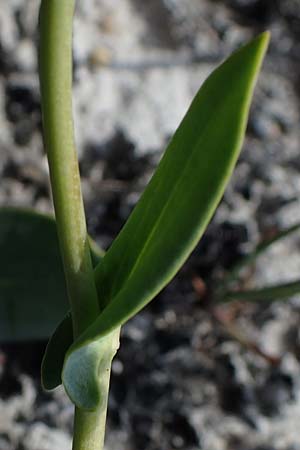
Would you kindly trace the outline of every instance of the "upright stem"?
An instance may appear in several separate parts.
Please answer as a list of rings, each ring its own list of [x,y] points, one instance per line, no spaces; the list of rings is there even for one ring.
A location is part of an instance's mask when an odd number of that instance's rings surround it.
[[[48,158],[52,191],[59,239],[73,321],[74,337],[79,336],[95,319],[99,313],[98,301],[88,241],[84,209],[81,191],[79,170],[74,141],[72,105],[72,29],[75,0],[42,0],[40,12],[40,40],[39,63],[43,118],[44,140]],[[104,436],[106,412],[106,401],[99,410],[91,413],[76,409],[75,417],[73,450],[102,450]],[[109,382],[109,372],[107,376],[107,393]]]
[[[75,337],[81,334],[93,321],[99,312],[97,296],[88,241],[77,157],[74,141],[72,107],[72,26],[75,0],[43,0],[40,13],[40,52],[39,56],[44,132],[44,138],[49,164],[51,182],[58,234],[72,312]]]
[[[107,407],[110,378],[110,370],[102,373],[101,376],[106,379],[103,382],[103,394],[105,397],[101,403],[101,405],[96,411],[90,412],[86,412],[76,408],[75,413],[73,444],[73,450],[102,450],[104,445],[106,418]]]

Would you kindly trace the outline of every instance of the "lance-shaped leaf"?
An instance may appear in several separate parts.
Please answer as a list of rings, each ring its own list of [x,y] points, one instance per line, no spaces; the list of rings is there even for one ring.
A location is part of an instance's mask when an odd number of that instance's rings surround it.
[[[65,314],[68,309],[68,303],[64,275],[59,251],[55,221],[49,216],[36,213],[32,211],[6,208],[1,208],[0,214],[0,341],[11,341],[28,339],[43,339],[49,337],[57,324]]]
[[[264,33],[234,54],[209,77],[200,90],[170,143],[154,175],[128,221],[96,270],[96,281],[100,300],[106,307],[91,326],[76,340],[67,353],[62,374],[63,382],[74,403],[89,409],[96,407],[99,395],[92,399],[90,392],[97,390],[96,386],[90,387],[96,380],[92,375],[84,380],[78,380],[82,372],[82,366],[90,363],[89,346],[125,322],[150,301],[173,277],[198,242],[221,198],[242,146],[253,89],[269,38],[268,33]],[[73,377],[66,376],[70,373],[68,366],[72,363]],[[88,370],[83,371],[88,376]]]
[[[67,311],[69,307],[62,262],[59,250],[55,221],[51,216],[28,210],[9,208],[0,208],[0,341],[8,341],[42,339],[48,338]],[[101,253],[95,243],[91,241],[93,262],[95,266],[99,262]]]

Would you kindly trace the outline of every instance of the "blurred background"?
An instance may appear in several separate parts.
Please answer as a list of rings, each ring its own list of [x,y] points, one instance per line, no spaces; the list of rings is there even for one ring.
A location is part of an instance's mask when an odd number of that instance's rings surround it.
[[[244,148],[233,177],[220,206],[202,241],[174,281],[141,313],[123,328],[120,351],[114,361],[108,421],[107,450],[300,450],[300,400],[300,295],[278,302],[215,304],[210,292],[240,256],[249,252],[261,241],[300,221],[299,99],[300,65],[300,0],[125,0],[78,0],[74,29],[74,106],[77,141],[89,232],[104,249],[108,247],[133,208],[156,166],[167,143],[201,84],[214,67],[231,52],[260,31],[271,29],[272,41],[256,91]],[[36,56],[39,0],[0,0],[0,206],[22,206],[52,212],[46,159],[42,144],[40,104]],[[44,393],[40,387],[39,368],[45,342],[0,343],[0,450],[70,450],[73,409],[63,392]],[[242,281],[242,288],[259,287],[300,278],[300,235],[296,234],[275,245],[248,270]]]

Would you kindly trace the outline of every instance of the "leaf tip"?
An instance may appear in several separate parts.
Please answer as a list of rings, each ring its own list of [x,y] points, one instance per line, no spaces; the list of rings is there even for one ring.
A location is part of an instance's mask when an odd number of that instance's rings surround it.
[[[258,64],[260,65],[262,62],[266,52],[271,38],[271,34],[270,31],[266,30],[257,36],[251,43],[255,46],[257,53]]]
[[[260,52],[262,57],[264,56],[267,50],[271,37],[271,32],[267,30],[257,36],[256,40],[259,47]]]
[[[56,373],[54,373],[50,370],[47,352],[47,350],[42,360],[41,369],[41,385],[43,390],[47,392],[48,392],[54,389],[60,385],[59,381],[57,380]]]

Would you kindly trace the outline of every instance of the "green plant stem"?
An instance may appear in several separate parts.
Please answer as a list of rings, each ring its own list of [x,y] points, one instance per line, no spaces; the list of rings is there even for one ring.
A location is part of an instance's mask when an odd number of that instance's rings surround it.
[[[77,408],[75,411],[74,430],[73,443],[73,450],[102,450],[104,445],[106,418],[110,376],[110,368],[100,376],[105,378],[103,381],[103,393],[104,397],[99,408],[95,411],[91,412],[86,412]]]
[[[74,139],[72,109],[72,27],[74,7],[74,0],[43,0],[40,13],[40,75],[44,131],[44,138],[49,164],[51,183],[58,233],[72,312],[74,333],[75,337],[81,334],[95,319],[99,311],[88,240],[83,203],[81,192],[79,171]]]
[[[40,12],[40,40],[39,63],[43,118],[44,140],[48,158],[53,199],[56,217],[58,234],[72,314],[74,337],[79,336],[95,319],[99,313],[99,307],[92,265],[80,184],[80,177],[77,157],[74,140],[72,105],[72,30],[75,0],[42,0]],[[91,413],[76,409],[75,416],[73,450],[101,450],[103,446],[107,399],[97,411]],[[105,396],[107,397],[109,384],[109,369],[107,376],[107,387]]]

